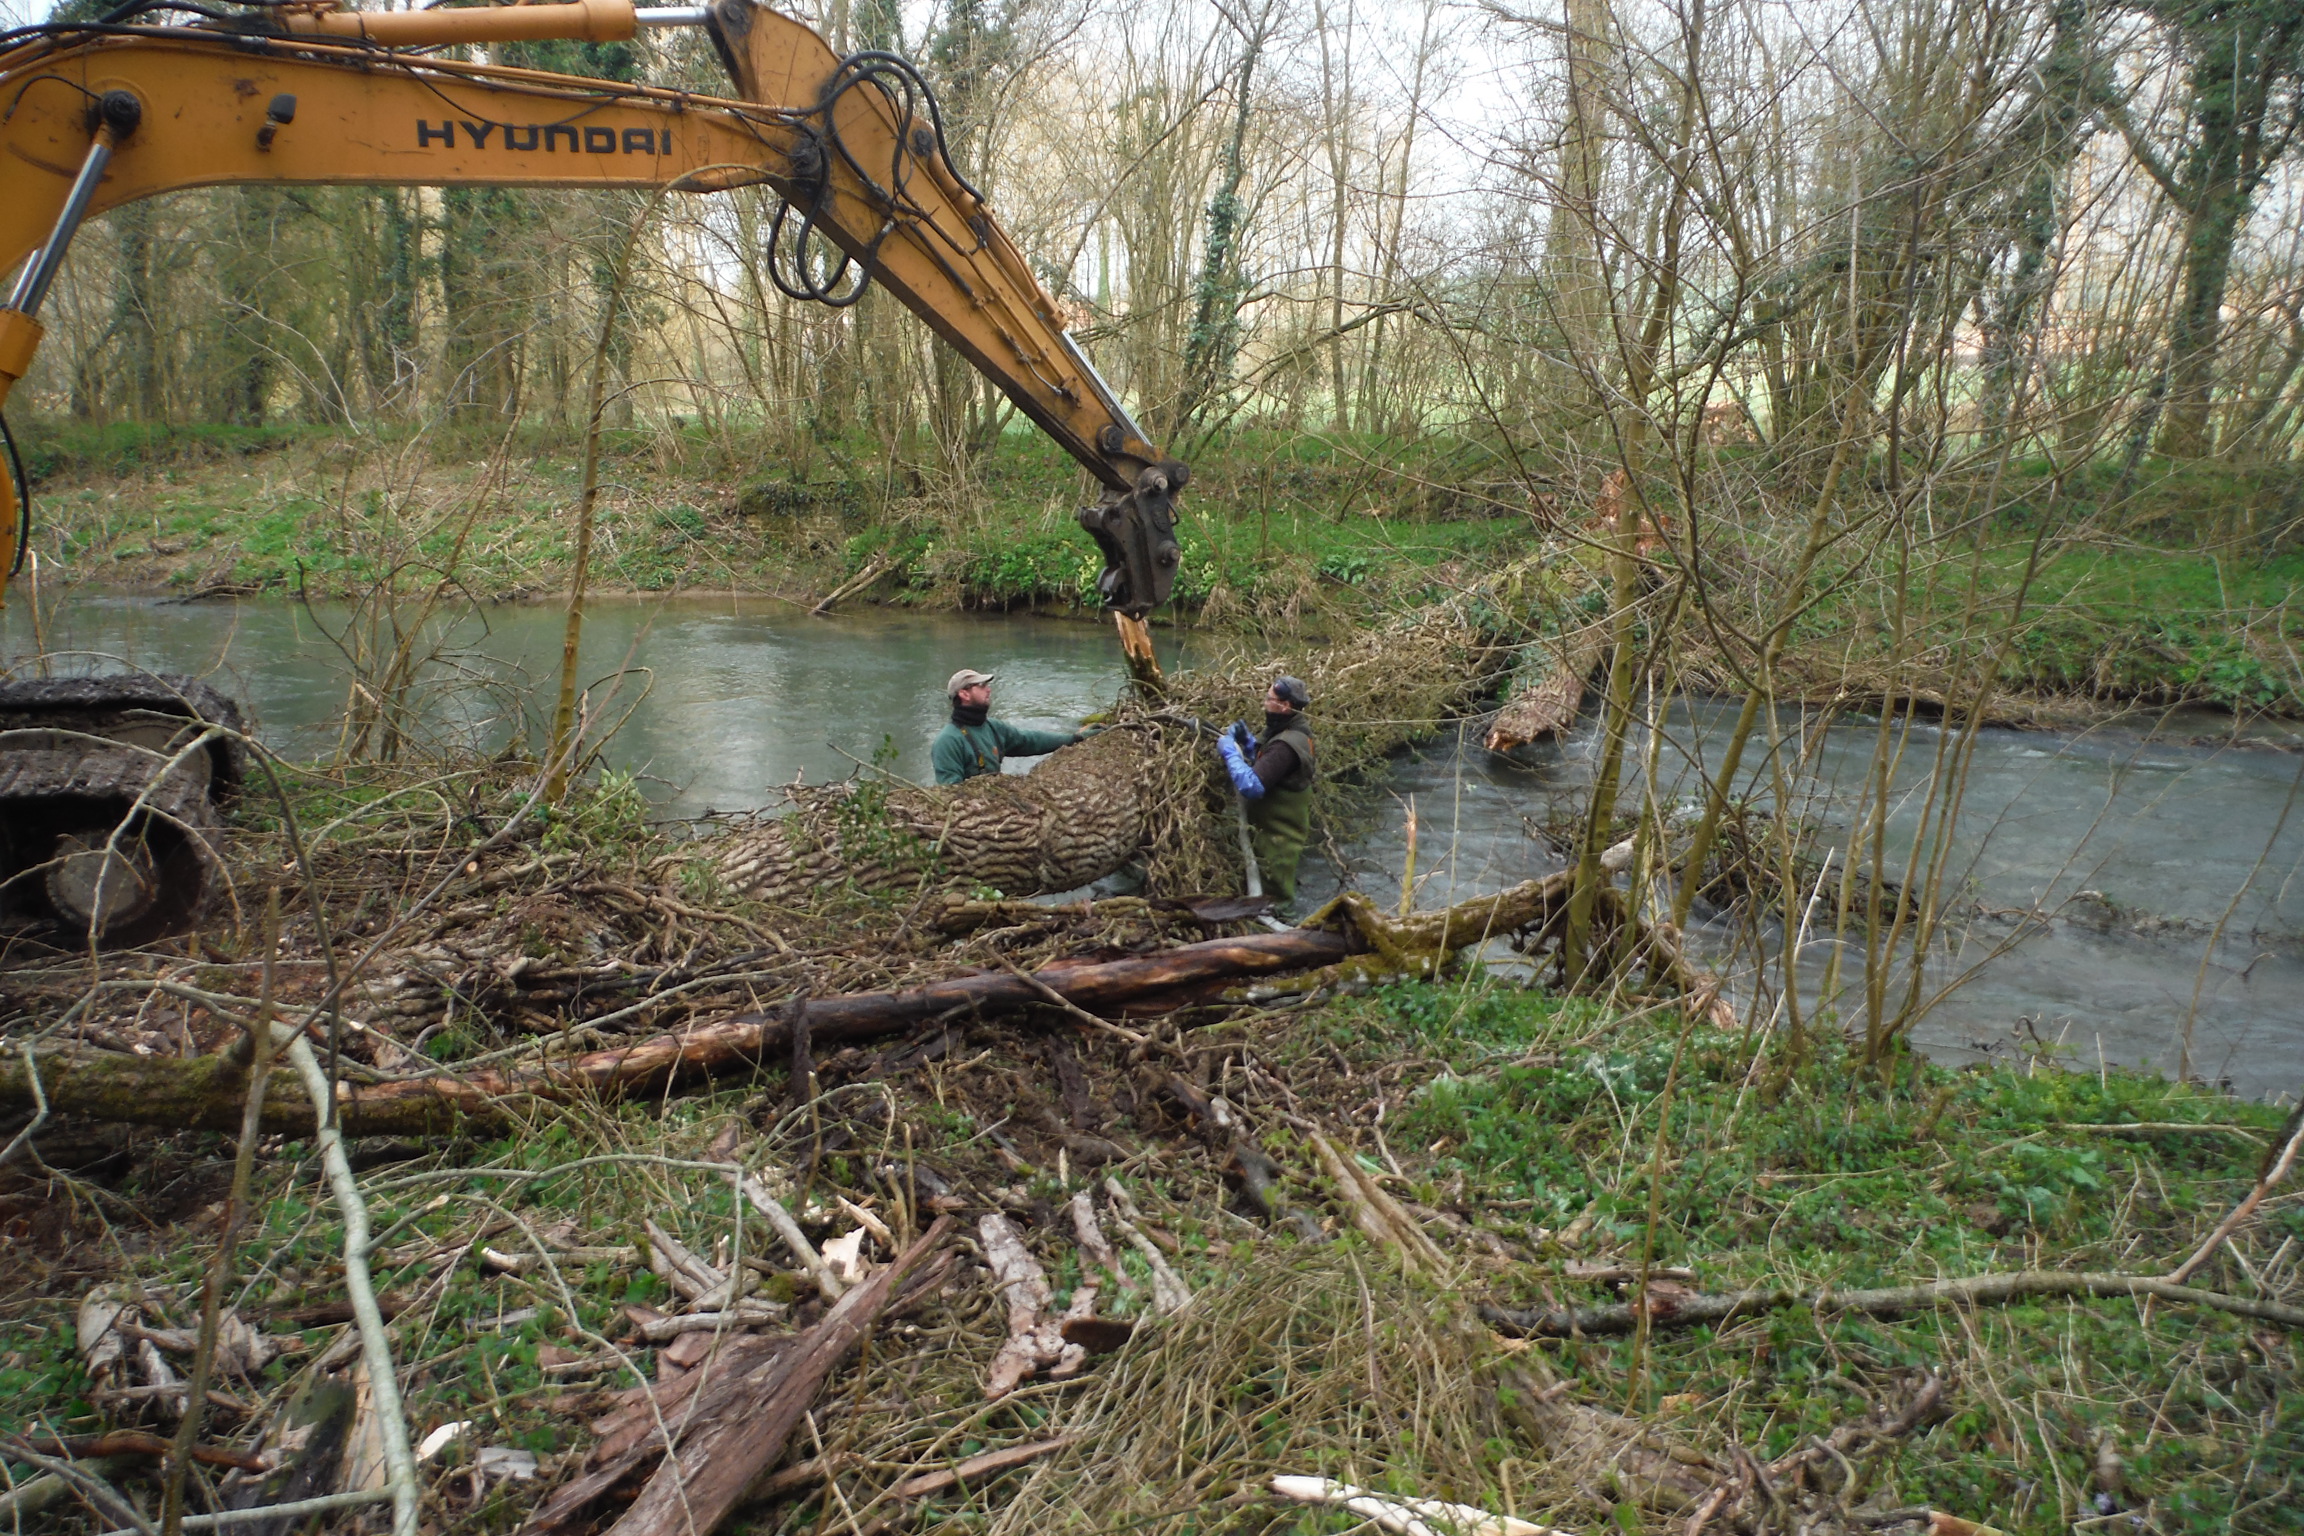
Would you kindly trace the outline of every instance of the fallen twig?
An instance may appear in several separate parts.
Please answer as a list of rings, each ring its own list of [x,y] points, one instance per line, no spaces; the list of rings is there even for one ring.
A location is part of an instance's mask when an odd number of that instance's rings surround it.
[[[870,1328],[903,1277],[942,1242],[953,1224],[942,1216],[912,1247],[841,1299],[815,1326],[753,1369],[724,1376],[683,1418],[685,1432],[677,1449],[667,1454],[633,1506],[610,1529],[619,1536],[707,1536],[735,1508],[766,1467],[772,1466],[832,1369]]]
[[[1651,1326],[1680,1327],[1712,1323],[1759,1312],[1792,1308],[1891,1315],[1948,1305],[2002,1304],[2030,1296],[2145,1296],[2253,1317],[2291,1327],[2304,1327],[2304,1310],[2269,1301],[2195,1289],[2164,1278],[2105,1273],[2050,1271],[2020,1271],[1877,1289],[1800,1289],[1781,1287],[1682,1297],[1652,1296],[1648,1310]],[[1493,1324],[1515,1334],[1537,1336],[1627,1332],[1637,1326],[1638,1314],[1632,1304],[1519,1312],[1483,1305],[1481,1314]]]
[[[893,565],[896,557],[891,551],[883,551],[877,555],[854,577],[838,585],[809,610],[809,616],[826,616],[837,602],[865,588]]]
[[[2300,1144],[2304,1144],[2304,1109],[2291,1117],[2285,1142],[2276,1156],[2269,1157],[2255,1185],[2190,1257],[2165,1277],[2170,1282],[2181,1285],[2204,1264],[2255,1209],[2272,1186],[2285,1177],[2295,1164]]]
[[[388,1338],[368,1266],[370,1230],[368,1213],[344,1150],[342,1124],[328,1122],[333,1089],[304,1033],[294,1031],[287,1040],[287,1055],[309,1096],[318,1125],[316,1138],[331,1191],[343,1220],[345,1284],[365,1362],[393,1509],[393,1536],[417,1536],[421,1493]]]
[[[264,960],[254,1026],[244,1036],[252,1055],[249,1082],[222,1229],[204,1277],[201,1316],[185,1410],[180,1421],[163,1492],[163,1536],[176,1536],[183,1530],[185,1483],[190,1464],[198,1455],[197,1445],[224,1315],[223,1291],[231,1281],[241,1230],[248,1208],[255,1147],[259,1137],[273,1044],[271,1024],[280,919],[279,891],[275,885],[268,891],[263,936]]]
[[[155,1528],[141,1516],[137,1508],[92,1469],[69,1460],[49,1457],[34,1450],[18,1438],[6,1444],[6,1456],[39,1468],[61,1480],[106,1518],[126,1521],[138,1536],[157,1536]]]
[[[95,1434],[62,1438],[47,1436],[26,1436],[23,1443],[42,1454],[75,1461],[123,1456],[158,1458],[173,1454],[172,1442],[150,1431],[120,1429]],[[200,1464],[254,1471],[268,1470],[268,1463],[260,1456],[221,1445],[194,1445],[189,1459]]]
[[[1122,1235],[1145,1259],[1153,1274],[1154,1311],[1165,1314],[1179,1311],[1190,1304],[1193,1294],[1167,1263],[1160,1251],[1139,1228],[1135,1221],[1141,1219],[1132,1201],[1116,1180],[1108,1176],[1104,1181],[1106,1191],[1112,1202],[1111,1220]]]
[[[914,1476],[898,1483],[888,1490],[888,1497],[904,1500],[924,1498],[951,1488],[971,1484],[1054,1453],[1076,1443],[1078,1436],[1066,1435],[1046,1440],[984,1452],[945,1468]]]
[[[820,1293],[827,1302],[839,1302],[845,1289],[784,1205],[772,1195],[756,1176],[746,1174],[741,1181],[742,1194],[763,1216],[817,1284]]]
[[[1083,1255],[1108,1273],[1125,1293],[1139,1290],[1135,1281],[1126,1272],[1118,1256],[1101,1229],[1089,1190],[1083,1189],[1075,1193],[1067,1207],[1073,1223],[1078,1245]]]
[[[327,1513],[385,1502],[393,1496],[388,1490],[361,1490],[323,1495],[276,1504],[184,1516],[183,1528],[189,1531],[217,1530],[258,1523]],[[103,1536],[132,1536],[129,1531],[115,1530]]]
[[[1273,1493],[1303,1503],[1341,1507],[1398,1536],[1569,1536],[1564,1532],[1510,1516],[1498,1515],[1469,1506],[1419,1498],[1376,1494],[1368,1490],[1324,1478],[1308,1476],[1274,1476],[1268,1485]]]
[[[1344,1199],[1358,1226],[1375,1242],[1398,1252],[1405,1267],[1412,1272],[1445,1267],[1446,1257],[1422,1228],[1378,1183],[1316,1131],[1306,1131],[1307,1140]]]

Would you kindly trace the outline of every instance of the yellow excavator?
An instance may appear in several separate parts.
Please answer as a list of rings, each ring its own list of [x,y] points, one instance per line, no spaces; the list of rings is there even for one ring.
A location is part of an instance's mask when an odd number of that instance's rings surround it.
[[[1055,305],[948,153],[936,97],[920,70],[893,52],[838,54],[807,25],[748,0],[654,9],[619,0],[365,12],[294,0],[225,13],[191,0],[130,0],[94,20],[46,22],[0,34],[0,274],[16,274],[0,312],[0,414],[42,340],[38,316],[76,232],[89,217],[141,198],[189,187],[245,183],[640,188],[699,194],[764,184],[783,199],[769,234],[769,268],[788,297],[842,306],[879,282],[994,382],[1105,488],[1078,516],[1105,558],[1098,586],[1134,667],[1150,661],[1143,617],[1169,597],[1178,563],[1174,499],[1189,471],[1160,453],[1063,328]],[[239,749],[205,725],[239,729],[229,701],[188,680],[145,678],[0,682],[0,913],[43,909],[72,931],[114,943],[137,943],[194,921],[210,880],[217,811],[240,777]],[[704,29],[736,89],[731,98],[442,58],[435,50],[534,40],[609,42],[675,26]],[[0,574],[16,575],[29,533],[29,492],[10,437],[0,488]]]

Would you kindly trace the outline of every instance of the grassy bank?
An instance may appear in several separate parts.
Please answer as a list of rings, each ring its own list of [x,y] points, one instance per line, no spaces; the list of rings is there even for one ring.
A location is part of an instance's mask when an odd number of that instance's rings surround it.
[[[1898,574],[1889,560],[1838,550],[1822,566],[1819,600],[1799,617],[1785,669],[1810,694],[1938,687],[1989,653],[2003,691],[2076,705],[2200,702],[2236,710],[2304,714],[2304,550],[2292,535],[2304,478],[2289,471],[2147,468],[2123,493],[2110,469],[2062,483],[2020,465],[1981,524],[1951,517],[1905,576],[1900,663]],[[566,441],[387,440],[291,429],[34,427],[24,434],[41,501],[36,541],[47,579],[121,584],[180,594],[291,591],[350,596],[390,584],[413,590],[445,578],[480,599],[548,595],[564,588],[581,467]],[[1081,473],[1037,439],[1015,432],[957,488],[882,469],[866,444],[819,444],[806,462],[779,462],[692,429],[609,435],[593,585],[611,590],[737,589],[811,600],[872,567],[884,571],[861,600],[949,608],[1086,612],[1098,559],[1071,516],[1089,490]],[[1528,548],[1572,494],[1527,486],[1462,446],[1241,433],[1195,466],[1172,616],[1212,626],[1331,635],[1455,589]],[[1777,596],[1791,563],[1775,529],[1723,516],[1709,525],[1713,615],[1751,632]],[[1733,667],[1706,680],[1733,687]]]
[[[511,447],[363,441],[312,433],[76,431],[36,437],[28,460],[43,477],[35,542],[50,580],[115,583],[177,593],[291,591],[343,596],[451,572],[466,591],[492,599],[561,590],[572,554],[581,462],[566,442]],[[735,589],[813,598],[877,563],[887,571],[865,598],[943,608],[1091,611],[1098,557],[1072,515],[1091,493],[1081,473],[1038,441],[1012,434],[963,488],[928,491],[913,478],[852,472],[837,452],[810,465],[767,465],[702,436],[650,432],[612,435],[606,447],[594,586],[611,590]],[[1456,500],[1430,493],[1401,495],[1389,474],[1348,454],[1266,451],[1251,442],[1201,467],[1182,534],[1177,610],[1213,621],[1329,627],[1427,599],[1527,537],[1524,519],[1463,516]]]

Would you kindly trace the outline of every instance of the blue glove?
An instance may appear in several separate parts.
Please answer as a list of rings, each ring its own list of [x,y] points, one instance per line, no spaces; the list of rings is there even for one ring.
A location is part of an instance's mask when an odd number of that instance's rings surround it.
[[[1242,722],[1234,721],[1230,728],[1230,739],[1235,742],[1244,754],[1251,753],[1255,750],[1255,741],[1250,728]]]
[[[1229,736],[1220,737],[1218,744],[1219,753],[1224,762],[1234,788],[1245,799],[1261,799],[1265,792],[1265,786],[1233,737]]]

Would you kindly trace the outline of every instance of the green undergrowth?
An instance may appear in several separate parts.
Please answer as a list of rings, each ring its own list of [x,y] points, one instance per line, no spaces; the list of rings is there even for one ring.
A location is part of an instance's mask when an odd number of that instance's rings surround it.
[[[186,466],[245,458],[274,451],[326,434],[325,429],[289,424],[254,426],[220,423],[179,424],[127,422],[94,423],[68,422],[37,422],[14,433],[26,479],[36,488],[56,479],[122,475],[164,466]]]
[[[413,591],[448,576],[460,591],[486,599],[559,590],[573,555],[581,461],[575,444],[550,438],[512,445],[499,466],[494,443],[354,438],[311,430],[63,428],[39,437],[35,543],[48,577],[179,591],[308,591],[321,596],[361,595],[388,583]],[[861,597],[927,607],[1095,612],[1099,555],[1072,515],[1089,494],[1076,467],[1040,441],[1013,433],[958,486],[932,490],[916,473],[871,472],[836,444],[797,462],[745,454],[695,433],[611,433],[604,446],[593,586],[608,590],[739,589],[816,596],[873,567],[881,574]],[[1344,621],[1442,596],[1527,540],[1522,518],[1481,516],[1483,493],[1401,480],[1355,445],[1321,452],[1298,443],[1242,443],[1200,465],[1179,527],[1184,551],[1173,613],[1294,627]]]
[[[1358,1141],[1363,1166],[1408,1199],[1506,1237],[1517,1256],[1468,1267],[1434,1302],[1544,1307],[1612,1299],[1563,1273],[1566,1258],[1689,1267],[1697,1289],[1887,1285],[2019,1269],[2167,1270],[2249,1185],[2282,1111],[2143,1076],[2012,1058],[1957,1072],[1904,1056],[1885,1074],[1858,1070],[1829,1036],[1805,1048],[1474,978],[1440,987],[1405,982],[1255,1026],[1256,1051],[1297,1088],[1290,1100]],[[1601,1335],[1528,1345],[1587,1402],[1631,1411],[1717,1455],[1733,1442],[1773,1457],[1909,1391],[1927,1370],[1948,1381],[1948,1413],[1880,1465],[1875,1507],[1929,1506],[2026,1536],[2068,1531],[2087,1518],[2099,1438],[2111,1437],[2143,1532],[2304,1531],[2304,1409],[2294,1337],[2270,1325],[2190,1307],[2055,1299],[1884,1320],[1794,1308],[1708,1329],[1657,1329],[1640,1364],[1632,1340]],[[629,1255],[507,1275],[481,1253],[532,1254],[537,1243],[645,1245],[649,1218],[697,1250],[782,1255],[714,1174],[663,1160],[724,1157],[737,1132],[773,1168],[798,1168],[805,1137],[772,1070],[709,1095],[554,1114],[516,1135],[392,1150],[363,1176],[382,1240],[381,1286],[412,1302],[395,1329],[416,1430],[467,1419],[474,1428],[428,1475],[449,1478],[472,1447],[510,1446],[550,1459],[581,1450],[602,1392],[650,1375],[652,1351],[628,1342],[630,1308],[664,1304],[662,1283]],[[841,1088],[809,1201],[841,1190],[887,1207],[884,1170],[909,1157],[970,1189],[1055,1208],[1095,1176],[1040,1155],[1028,1136],[1037,1047],[1002,1026],[975,1025],[964,1054],[1029,1063],[1017,1077],[994,1065],[989,1095],[939,1071]],[[1284,1117],[1259,1118],[1261,1140],[1345,1247],[1305,1250],[1214,1209],[1175,1149],[1118,1170],[1156,1224],[1178,1240],[1174,1264],[1198,1290],[1301,1269],[1304,1284],[1390,1263],[1361,1246]],[[992,1303],[963,1286],[951,1326],[932,1313],[875,1348],[902,1372],[901,1400],[948,1457],[1046,1436],[1057,1405],[1039,1397],[987,1409],[977,1385],[999,1329]],[[260,1160],[261,1212],[234,1295],[249,1316],[276,1319],[340,1295],[338,1223],[309,1144],[289,1140]],[[14,1314],[0,1359],[0,1431],[82,1432],[103,1424],[72,1351],[70,1293]],[[185,1326],[208,1236],[120,1227],[106,1251],[171,1325]],[[1419,1487],[1436,1447],[1408,1445],[1344,1471],[1398,1492],[1492,1493],[1522,1447],[1500,1438],[1446,1488]],[[2194,1283],[2245,1295],[2284,1239],[2304,1240],[2304,1208],[2279,1197]],[[229,1150],[221,1137],[176,1137],[104,1200],[127,1210],[216,1173]],[[1149,1099],[1105,1127],[1122,1142],[1178,1148],[1189,1142]],[[286,1393],[334,1330],[316,1329],[240,1394]],[[442,1530],[509,1529],[526,1494],[511,1484]],[[1047,1239],[1058,1305],[1083,1277],[1068,1240]],[[966,1529],[1008,1496],[997,1483],[943,1510]],[[807,1529],[806,1508],[748,1516],[732,1530]],[[1386,1111],[1375,1133],[1345,1130],[1373,1080]],[[1221,1365],[1252,1397],[1264,1366],[1246,1356]],[[761,1294],[805,1305],[806,1285],[777,1272]],[[2198,1133],[2092,1131],[2135,1123],[2229,1126]],[[1351,1073],[1350,1103],[1320,1101],[1335,1069]],[[1613,1517],[1625,1532],[1665,1528],[1626,1504]],[[1492,1344],[1483,1372],[1531,1363]],[[1131,1316],[1143,1300],[1114,1294],[1101,1310]],[[1607,1509],[1552,1512],[1603,1529]],[[1018,1168],[1002,1126],[1034,1161]]]
[[[2215,458],[2188,463],[2148,457],[2129,473],[2117,459],[2098,459],[2060,477],[2046,461],[2017,462],[2000,488],[2007,500],[1995,522],[2005,530],[2025,534],[2051,522],[2084,519],[2122,540],[2172,545],[2223,544],[2259,557],[2297,550],[2304,534],[2304,466],[2285,459]]]
[[[1907,621],[1924,669],[1987,653],[1997,654],[1999,687],[2019,693],[2086,700],[2209,704],[2241,712],[2304,713],[2304,548],[2256,558],[2108,543],[2056,549],[2027,578],[2030,544],[2012,539],[1985,548],[1944,553],[1916,586],[1913,617]],[[1882,663],[1893,640],[1894,593],[1876,569],[1832,593],[1802,618],[1793,644],[1832,669],[1845,662],[1859,674]],[[2012,630],[2007,622],[2022,591],[2023,610]]]
[[[180,592],[418,593],[445,579],[461,594],[493,599],[563,591],[574,548],[581,447],[564,433],[349,434],[314,428],[32,426],[19,431],[40,486],[33,525],[45,577]],[[2293,534],[2304,507],[2304,477],[2280,466],[2147,466],[2122,499],[2111,469],[2049,481],[2040,465],[2018,465],[1987,489],[2005,513],[1929,544],[1914,574],[1906,646],[1925,684],[1992,646],[2001,688],[2018,694],[2094,702],[2196,703],[2304,715],[2304,546]],[[1093,491],[1078,467],[1029,431],[1013,429],[958,482],[891,461],[866,439],[781,444],[689,426],[606,433],[592,580],[596,591],[751,590],[810,600],[871,571],[856,599],[930,608],[1094,613],[1099,556],[1073,515]],[[1239,629],[1337,633],[1448,594],[1533,548],[1532,492],[1473,443],[1241,432],[1201,455],[1184,501],[1173,621]],[[1838,572],[1833,553],[1816,604],[1800,617],[1787,666],[1816,691],[1885,691],[1896,685],[1893,576],[1884,557]],[[1735,518],[1712,518],[1717,615],[1752,631],[1777,596],[1775,556],[1735,546]],[[2056,531],[2013,631],[2002,632],[2041,527]],[[1551,509],[1573,508],[1573,492],[1555,487]]]

